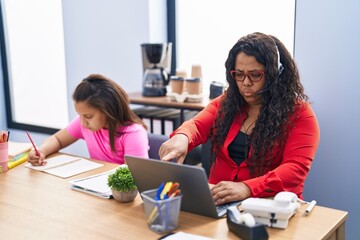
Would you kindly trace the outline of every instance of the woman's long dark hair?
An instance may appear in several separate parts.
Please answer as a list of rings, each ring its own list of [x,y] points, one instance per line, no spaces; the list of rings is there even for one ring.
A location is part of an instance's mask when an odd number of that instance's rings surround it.
[[[120,126],[126,126],[135,123],[141,124],[146,129],[145,125],[139,117],[130,109],[128,96],[124,90],[114,81],[100,74],[92,74],[85,78],[76,88],[73,94],[73,100],[76,102],[86,102],[90,106],[99,110],[105,114],[107,119],[109,135],[110,145],[113,152],[115,152],[115,136],[121,134],[117,129]]]
[[[261,93],[262,99],[262,104],[256,124],[250,136],[251,154],[246,161],[252,176],[259,176],[265,173],[268,165],[272,160],[274,146],[279,146],[279,150],[283,148],[291,122],[288,118],[293,115],[300,101],[307,101],[308,97],[305,95],[303,86],[300,82],[299,74],[295,63],[290,54],[282,43],[276,37],[257,32],[240,38],[230,51],[227,59],[225,63],[228,87],[221,102],[212,133],[212,143],[215,152],[212,160],[223,144],[236,115],[239,114],[246,114],[247,104],[238,89],[236,82],[230,75],[230,71],[234,69],[237,55],[242,52],[247,55],[255,57],[256,61],[265,66],[265,84],[264,89],[269,89]],[[278,52],[280,55],[280,60],[284,68],[279,76]]]

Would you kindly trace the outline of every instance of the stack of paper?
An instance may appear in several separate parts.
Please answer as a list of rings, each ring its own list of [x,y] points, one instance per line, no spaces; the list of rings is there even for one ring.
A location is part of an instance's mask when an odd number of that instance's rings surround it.
[[[212,240],[212,238],[210,238],[202,236],[195,234],[188,233],[180,231],[179,231],[175,233],[171,233],[161,238],[161,239],[166,240]]]
[[[8,163],[8,167],[9,169],[13,168],[18,165],[26,161],[27,159],[28,154],[32,146],[31,143],[27,143],[15,142],[9,141]]]
[[[80,191],[100,197],[105,198],[110,198],[112,195],[111,189],[108,185],[108,176],[113,173],[115,172],[116,168],[115,169],[99,174],[80,179],[69,181],[72,184],[71,189]]]
[[[60,155],[46,159],[47,164],[43,166],[34,166],[29,163],[24,166],[34,170],[41,171],[54,175],[59,177],[66,178],[88,171],[101,167],[103,164],[96,163],[82,158],[65,155]]]
[[[23,154],[29,152],[32,146],[31,143],[25,143],[15,142],[9,141],[8,157],[9,161],[10,161],[16,158],[20,158]]]

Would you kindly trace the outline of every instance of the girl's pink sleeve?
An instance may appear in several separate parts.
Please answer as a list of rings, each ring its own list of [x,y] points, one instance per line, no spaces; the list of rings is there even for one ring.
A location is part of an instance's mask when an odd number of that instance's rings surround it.
[[[82,127],[81,125],[79,116],[76,116],[68,125],[66,128],[69,134],[73,137],[77,139],[84,138],[83,135],[82,131]]]

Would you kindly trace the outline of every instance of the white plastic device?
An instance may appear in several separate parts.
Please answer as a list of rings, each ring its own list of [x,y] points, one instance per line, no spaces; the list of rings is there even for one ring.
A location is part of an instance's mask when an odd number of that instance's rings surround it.
[[[282,191],[284,192],[279,192],[274,198],[274,200],[277,204],[286,206],[290,204],[298,201],[298,198],[296,194],[292,192],[288,192]]]
[[[241,206],[244,210],[245,213],[251,213],[254,217],[257,222],[262,223],[270,227],[283,228],[283,229],[287,227],[289,219],[293,216],[296,211],[300,206],[296,194],[289,192],[280,192],[273,199],[257,198],[249,198],[242,201]]]
[[[237,207],[238,206],[231,206],[227,208],[229,209],[232,215],[233,216],[229,216],[238,224],[244,224],[249,227],[254,227],[256,224],[255,218],[249,213],[240,213],[240,212]]]

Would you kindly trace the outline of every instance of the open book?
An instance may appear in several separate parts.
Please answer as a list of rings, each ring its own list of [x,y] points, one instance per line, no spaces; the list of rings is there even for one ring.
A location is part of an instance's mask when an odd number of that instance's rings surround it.
[[[43,166],[34,166],[28,163],[24,166],[34,170],[41,171],[54,175],[59,177],[66,178],[85,172],[101,167],[103,164],[96,163],[82,158],[61,154],[63,155],[58,155],[54,157],[46,158],[47,164]]]
[[[71,184],[71,189],[83,192],[94,195],[100,197],[109,199],[112,195],[111,189],[108,185],[108,176],[113,173],[115,172],[116,168],[109,171],[84,178],[69,181]]]

